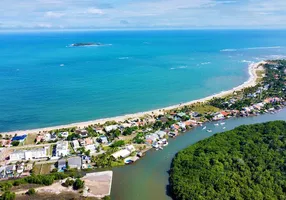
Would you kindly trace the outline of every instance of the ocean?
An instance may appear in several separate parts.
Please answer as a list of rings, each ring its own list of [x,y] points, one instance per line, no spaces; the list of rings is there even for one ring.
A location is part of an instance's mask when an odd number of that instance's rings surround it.
[[[27,32],[0,32],[0,132],[6,131],[21,130],[59,125],[127,114],[137,112],[150,110],[201,98],[221,91],[230,89],[248,80],[248,63],[269,59],[286,58],[286,30],[165,30],[155,31],[125,31]],[[69,45],[81,42],[97,42],[103,44],[100,46],[73,47]]]

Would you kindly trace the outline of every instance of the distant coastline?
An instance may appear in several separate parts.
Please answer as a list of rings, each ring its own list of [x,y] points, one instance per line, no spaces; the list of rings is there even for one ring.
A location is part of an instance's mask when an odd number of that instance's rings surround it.
[[[0,132],[0,134],[14,135],[15,134],[19,135],[28,134],[37,134],[40,132],[51,131],[53,130],[66,128],[73,127],[83,128],[94,124],[103,124],[108,121],[111,121],[122,122],[127,119],[132,118],[138,118],[142,117],[146,115],[157,115],[162,114],[167,110],[171,110],[177,108],[194,104],[200,102],[202,103],[212,99],[213,98],[218,97],[222,97],[233,93],[233,92],[241,90],[245,88],[255,86],[257,83],[258,76],[256,72],[264,69],[261,65],[266,63],[267,62],[263,61],[255,63],[251,63],[248,68],[249,77],[247,81],[238,86],[226,91],[223,91],[219,93],[215,94],[196,100],[194,100],[187,102],[166,107],[143,112],[140,112],[132,114],[127,114],[125,115],[112,117],[93,120],[88,121],[84,122],[80,122],[63,125],[53,126],[44,128],[40,128],[27,130],[20,130],[4,132]]]

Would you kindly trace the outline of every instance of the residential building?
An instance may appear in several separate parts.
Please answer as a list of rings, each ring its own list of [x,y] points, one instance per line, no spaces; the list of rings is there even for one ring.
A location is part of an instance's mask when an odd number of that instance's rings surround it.
[[[42,147],[44,148],[39,148],[28,150],[16,150],[11,154],[10,155],[10,161],[12,162],[24,160],[28,160],[41,159],[48,158],[47,151],[48,147]]]
[[[88,137],[88,131],[84,129],[78,129],[77,128],[76,133],[78,133],[81,138],[85,138]]]
[[[99,142],[103,144],[108,144],[108,140],[106,136],[103,135],[99,137]]]
[[[75,151],[77,151],[78,148],[80,148],[80,145],[78,140],[73,140],[72,143],[71,143],[74,150]]]
[[[13,141],[9,140],[2,139],[1,141],[0,139],[0,146],[5,147],[10,147],[11,146],[11,142]]]
[[[67,138],[69,134],[69,132],[60,132],[59,135],[64,138]]]
[[[66,159],[59,159],[58,162],[58,166],[57,164],[58,168],[58,171],[61,172],[62,172],[67,168],[66,163],[67,163]]]
[[[56,157],[60,157],[67,156],[69,154],[68,141],[59,141],[58,143],[57,141],[56,150]]]
[[[146,141],[146,143],[151,144],[152,144],[158,140],[159,140],[159,136],[155,133],[154,133],[150,135],[146,135],[145,137]]]
[[[156,133],[159,137],[160,138],[162,139],[163,138],[167,135],[167,133],[163,131],[160,130],[160,131],[155,132],[155,135]]]
[[[125,158],[129,156],[130,154],[131,156],[131,153],[135,151],[135,147],[133,145],[130,145],[126,146],[126,148],[118,151],[111,155],[116,159],[121,158]]]
[[[215,114],[215,116],[213,118],[213,120],[217,121],[218,120],[223,120],[225,118],[223,114],[219,113]]]
[[[81,169],[82,161],[81,157],[77,156],[78,157],[72,157],[67,159],[68,164],[69,168],[74,169]]]
[[[118,125],[109,125],[111,126],[107,126],[104,128],[107,133],[108,133],[114,130],[118,129]]]

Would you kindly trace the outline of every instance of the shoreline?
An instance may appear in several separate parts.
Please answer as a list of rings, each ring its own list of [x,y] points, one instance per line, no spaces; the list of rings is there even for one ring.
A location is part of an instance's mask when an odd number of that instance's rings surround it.
[[[212,99],[212,98],[217,97],[222,97],[231,94],[235,91],[238,91],[248,87],[256,86],[258,77],[257,72],[264,69],[259,65],[267,63],[264,61],[260,61],[262,62],[253,63],[249,64],[248,69],[249,76],[248,80],[243,83],[242,84],[231,89],[226,91],[222,91],[216,94],[211,95],[197,100],[193,100],[188,102],[183,103],[174,105],[148,111],[135,113],[112,117],[93,120],[82,122],[77,122],[69,124],[63,125],[53,126],[49,127],[32,129],[26,130],[19,130],[3,132],[0,132],[0,134],[8,135],[12,135],[17,134],[17,135],[30,134],[37,134],[40,132],[46,132],[58,129],[74,127],[82,128],[95,124],[103,124],[108,121],[111,121],[122,122],[127,119],[132,118],[138,118],[142,117],[146,115],[157,115],[162,114],[165,112],[164,111],[191,105],[197,103],[202,103]]]

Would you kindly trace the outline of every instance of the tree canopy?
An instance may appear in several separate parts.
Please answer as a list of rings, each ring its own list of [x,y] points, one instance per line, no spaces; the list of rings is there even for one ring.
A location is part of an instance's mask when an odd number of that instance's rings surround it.
[[[197,143],[179,152],[173,160],[170,172],[170,186],[174,198],[179,200],[202,199],[237,199],[242,200],[247,199],[251,200],[256,199],[286,199],[286,167],[285,163],[286,157],[286,121],[275,121],[266,123],[251,125],[243,125],[233,130],[218,134]]]

